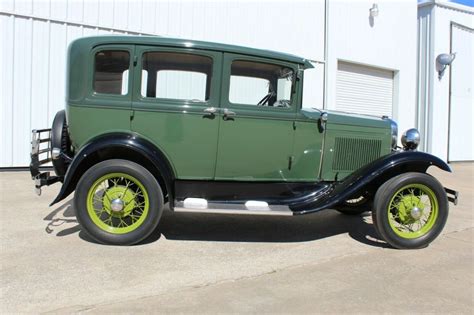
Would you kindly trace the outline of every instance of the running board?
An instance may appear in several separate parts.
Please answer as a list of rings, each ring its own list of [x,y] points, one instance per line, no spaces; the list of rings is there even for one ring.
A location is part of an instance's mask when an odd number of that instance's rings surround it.
[[[293,215],[293,211],[290,210],[288,206],[282,205],[269,205],[263,202],[255,202],[251,201],[244,204],[240,203],[232,204],[234,203],[218,203],[206,202],[193,204],[188,202],[184,201],[175,201],[174,211],[177,212],[200,213],[221,214],[236,214],[259,215],[291,216]]]

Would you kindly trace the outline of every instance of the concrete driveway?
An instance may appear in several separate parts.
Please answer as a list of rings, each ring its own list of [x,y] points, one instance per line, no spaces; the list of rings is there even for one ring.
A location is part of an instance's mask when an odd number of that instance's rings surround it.
[[[474,163],[453,164],[454,174],[431,170],[446,186],[461,191],[460,205],[452,206],[448,223],[442,235],[429,248],[411,251],[394,250],[378,239],[368,215],[348,217],[331,210],[307,216],[283,218],[256,216],[212,215],[165,212],[157,231],[143,244],[131,247],[105,246],[93,243],[78,225],[69,199],[49,209],[48,204],[59,190],[59,184],[44,189],[41,198],[33,193],[33,183],[26,172],[0,172],[1,249],[0,270],[1,289],[0,312],[29,312],[158,313],[228,313],[405,312],[472,313],[474,308],[473,219]]]

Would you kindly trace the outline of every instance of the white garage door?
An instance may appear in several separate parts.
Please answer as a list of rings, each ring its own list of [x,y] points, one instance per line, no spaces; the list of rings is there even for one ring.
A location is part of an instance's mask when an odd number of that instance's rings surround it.
[[[457,53],[456,58],[452,63],[451,76],[450,122],[449,141],[449,150],[448,161],[465,161],[474,160],[474,140],[473,136],[474,132],[473,124],[474,118],[474,97],[473,93],[474,87],[474,31],[472,30],[453,26],[452,33],[452,51]]]
[[[343,62],[338,62],[338,67],[336,87],[336,109],[342,111],[381,116],[386,115],[392,118],[393,98],[393,71]]]

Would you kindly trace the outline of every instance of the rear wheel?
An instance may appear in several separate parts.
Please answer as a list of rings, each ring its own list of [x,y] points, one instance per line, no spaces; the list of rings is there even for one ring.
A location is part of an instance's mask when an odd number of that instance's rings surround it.
[[[157,226],[163,210],[163,196],[162,191],[156,179],[147,169],[133,162],[124,160],[106,160],[92,167],[83,175],[77,186],[74,200],[77,219],[87,233],[100,243],[118,245],[129,245],[137,243],[149,236]]]
[[[447,220],[448,214],[448,201],[443,187],[436,179],[429,175],[421,173],[405,173],[391,179],[382,185],[378,190],[374,199],[374,208],[372,212],[373,222],[377,231],[384,240],[395,248],[406,249],[413,249],[426,247],[440,234]]]

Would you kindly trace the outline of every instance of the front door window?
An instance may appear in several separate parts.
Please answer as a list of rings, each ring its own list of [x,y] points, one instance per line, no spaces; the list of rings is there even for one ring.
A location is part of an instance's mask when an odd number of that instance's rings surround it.
[[[282,107],[286,108],[291,106],[291,95],[294,73],[292,69],[284,66],[273,64],[241,60],[232,61],[231,69],[229,93],[229,101],[233,104],[274,107],[275,108]]]

